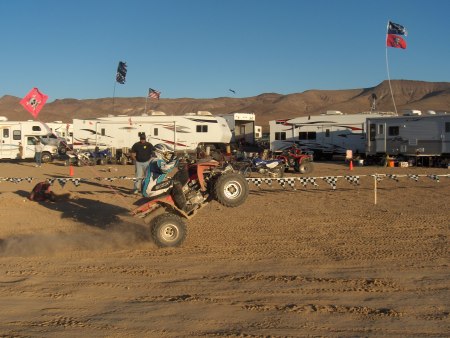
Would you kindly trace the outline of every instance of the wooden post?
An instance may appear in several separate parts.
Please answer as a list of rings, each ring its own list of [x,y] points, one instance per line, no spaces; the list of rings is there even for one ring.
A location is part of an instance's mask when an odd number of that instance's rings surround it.
[[[377,205],[377,174],[375,174],[374,177],[374,204]]]

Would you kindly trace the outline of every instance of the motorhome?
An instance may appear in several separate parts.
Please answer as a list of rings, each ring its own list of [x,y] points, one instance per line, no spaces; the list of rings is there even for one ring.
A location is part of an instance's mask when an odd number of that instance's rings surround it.
[[[395,116],[395,113],[389,112],[363,112],[355,114],[344,114],[339,111],[328,111],[324,114],[312,116],[304,116],[291,119],[269,121],[270,131],[270,149],[274,152],[279,152],[294,145],[301,149],[313,152],[315,159],[325,158],[330,159],[335,155],[345,155],[347,150],[351,150],[353,154],[364,154],[365,148],[365,140],[366,132],[365,125],[366,119],[372,117]]]
[[[33,159],[35,155],[35,145],[37,140],[48,135],[48,130],[44,124],[44,123],[37,121],[8,121],[5,117],[0,120],[0,159]],[[57,155],[57,147],[53,145],[49,145],[45,144],[43,149],[42,158],[42,163],[51,162]]]
[[[221,115],[226,121],[232,134],[231,142],[238,144],[255,144],[255,138],[257,130],[255,126],[255,113],[231,113],[227,114]]]
[[[127,151],[139,138],[138,134],[143,132],[151,144],[165,143],[173,147],[176,152],[195,152],[200,145],[207,145],[230,144],[231,133],[224,118],[213,115],[204,111],[176,116],[170,116],[160,112],[156,115],[136,116],[121,115],[90,119],[73,119],[73,145],[74,149],[112,148],[120,152]]]
[[[414,115],[402,116],[391,118],[367,118],[368,132],[366,151],[367,156],[381,157],[386,155],[394,157],[413,158],[417,160],[418,157],[425,158],[437,157],[446,158],[450,158],[450,114],[434,114],[430,115]]]

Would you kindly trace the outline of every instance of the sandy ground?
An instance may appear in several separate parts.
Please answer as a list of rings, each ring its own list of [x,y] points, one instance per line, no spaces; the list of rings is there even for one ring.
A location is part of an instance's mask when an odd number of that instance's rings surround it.
[[[384,179],[378,183],[377,204],[374,204],[373,177],[361,176],[359,186],[353,186],[340,177],[335,191],[325,182],[317,179],[318,187],[296,185],[297,189],[252,185],[247,203],[231,210],[213,201],[188,222],[188,237],[181,248],[160,249],[149,240],[147,228],[141,219],[122,217],[132,209],[137,198],[130,194],[133,181],[120,179],[110,182],[94,178],[101,177],[133,176],[133,166],[103,166],[74,168],[74,177],[89,178],[77,187],[70,181],[63,187],[55,181],[52,191],[65,196],[55,203],[39,203],[26,200],[35,183],[50,177],[69,177],[69,168],[59,163],[48,164],[36,169],[32,163],[15,163],[1,162],[0,177],[35,177],[33,182],[0,182],[0,337],[191,337],[195,336],[260,337],[366,337],[448,337],[450,333],[450,311],[448,238],[450,219],[450,177],[441,177],[440,182],[422,176],[417,182],[408,178]],[[449,169],[356,167],[351,171],[344,163],[316,163],[312,176],[367,175],[376,173],[449,175]]]

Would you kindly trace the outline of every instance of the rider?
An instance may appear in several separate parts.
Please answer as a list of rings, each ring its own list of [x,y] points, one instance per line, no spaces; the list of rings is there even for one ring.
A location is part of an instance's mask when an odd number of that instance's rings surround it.
[[[182,188],[187,182],[189,178],[188,169],[186,164],[180,164],[178,159],[175,156],[174,150],[171,147],[164,144],[156,144],[154,151],[156,157],[152,158],[147,169],[147,174],[143,181],[142,188],[142,195],[145,197],[153,197],[158,196],[170,191],[172,197],[176,206],[183,211],[188,213],[197,208],[197,204],[188,204]],[[177,167],[177,173],[173,177],[172,185],[166,185],[162,184],[159,188],[157,184],[164,182],[168,174],[172,172]]]

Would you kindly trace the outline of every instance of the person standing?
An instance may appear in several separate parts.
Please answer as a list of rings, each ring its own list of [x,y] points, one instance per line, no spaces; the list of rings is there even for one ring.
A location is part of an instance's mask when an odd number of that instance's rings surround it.
[[[42,161],[42,156],[43,146],[40,141],[41,140],[36,140],[35,147],[35,157],[36,167],[41,167]]]
[[[136,179],[134,185],[134,194],[138,194],[141,188],[142,180],[150,161],[154,154],[154,148],[152,144],[147,141],[145,133],[141,132],[139,135],[140,140],[134,144],[131,149],[131,157],[135,164],[135,173]]]

